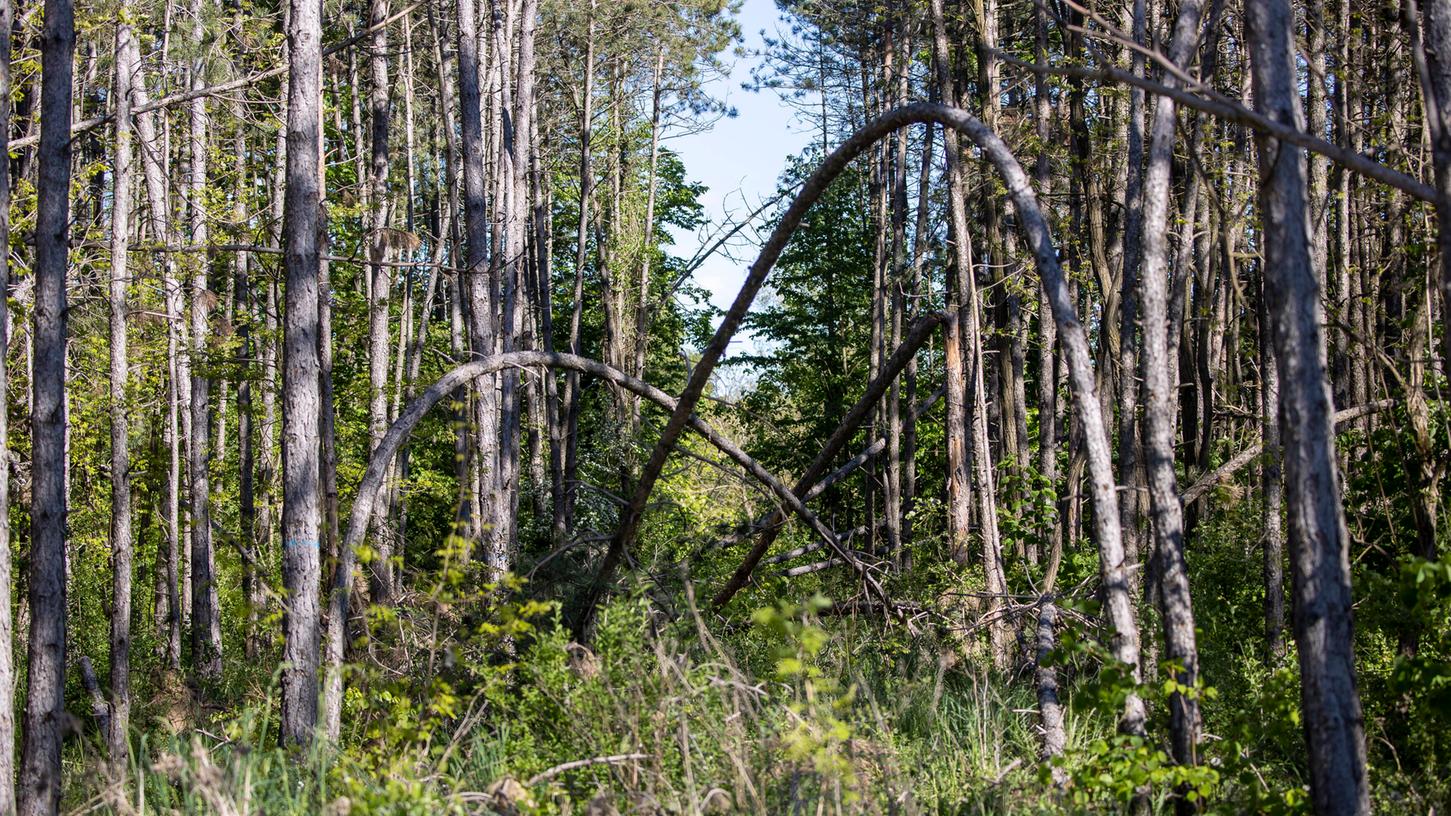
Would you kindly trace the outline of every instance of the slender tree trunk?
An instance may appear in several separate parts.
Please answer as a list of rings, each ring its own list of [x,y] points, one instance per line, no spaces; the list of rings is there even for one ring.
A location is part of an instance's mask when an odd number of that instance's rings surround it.
[[[13,601],[11,535],[8,523],[0,523],[0,814],[15,813],[15,667],[13,651],[15,632],[12,609]],[[10,454],[8,425],[9,374],[7,364],[11,332],[8,305],[10,272],[8,252],[0,252],[0,521],[8,521],[10,510]],[[10,64],[12,48],[11,35],[14,19],[13,0],[0,0],[0,134],[8,139],[11,129],[12,80]],[[8,247],[10,234],[11,170],[9,163],[0,161],[0,247]]]
[[[544,141],[540,138],[536,127],[536,145],[531,158],[532,171],[535,178],[534,239],[538,259],[535,265],[537,304],[542,349],[552,354],[555,350],[553,310],[552,273],[554,230],[552,199],[544,167]],[[540,506],[535,523],[549,542],[558,541],[556,522],[561,521],[564,504],[564,471],[563,410],[559,379],[552,370],[541,374],[545,398],[545,427],[548,437],[550,504],[547,511]],[[550,526],[544,526],[547,517]]]
[[[181,315],[181,290],[174,257],[169,252],[161,259],[167,321],[167,386],[163,433],[168,460],[162,509],[163,523],[166,537],[164,608],[166,612],[166,630],[159,639],[159,651],[169,669],[180,670],[183,613],[190,593],[183,594],[182,583],[186,576],[180,501],[182,488],[181,451],[184,438],[184,405],[187,392],[180,384],[189,380],[189,368],[182,353],[184,326]],[[166,145],[156,129],[154,111],[135,115],[133,123],[140,144],[149,215],[148,224],[153,239],[169,242],[172,238],[170,213],[166,190]],[[116,60],[129,78],[132,109],[148,103],[140,67],[139,47],[133,36],[120,44]]]
[[[208,288],[209,250],[195,256],[190,314],[191,400],[191,443],[188,448],[191,510],[191,586],[192,660],[197,679],[209,683],[220,680],[222,667],[222,646],[210,509],[209,379],[203,367],[208,335],[208,315],[214,298]],[[189,143],[190,167],[188,186],[191,238],[195,246],[206,247],[210,238],[204,202],[208,168],[208,121],[204,96],[190,103]],[[205,44],[201,0],[193,0],[194,29],[193,37],[198,53],[190,69],[192,90],[206,86],[200,53]]]
[[[974,277],[970,234],[965,210],[965,188],[958,137],[955,131],[945,129],[945,152],[948,163],[949,196],[956,265],[956,285],[961,301],[957,317],[959,334],[963,343],[968,393],[964,395],[972,400],[969,417],[972,473],[978,500],[987,599],[986,610],[991,657],[996,668],[1004,671],[1010,658],[1011,627],[1000,611],[1006,604],[1006,584],[997,525],[997,513],[992,473],[993,462],[987,436],[987,418],[978,298]],[[945,104],[954,105],[955,92],[947,66],[949,48],[940,0],[932,0],[939,92]]]
[[[533,126],[536,19],[538,15],[538,0],[522,0],[517,12],[518,30],[514,64],[514,87],[512,114],[503,139],[509,176],[501,181],[508,191],[503,300],[503,333],[501,349],[506,352],[517,350],[521,338],[524,309],[520,301],[526,272],[527,226],[529,207],[529,155]],[[500,462],[495,500],[494,568],[499,574],[513,569],[518,545],[519,458],[522,402],[518,370],[505,370],[502,375],[500,441]]]
[[[1451,332],[1443,328],[1451,319],[1451,8],[1446,3],[1427,0],[1415,49],[1418,70],[1421,76],[1423,106],[1430,135],[1436,186],[1442,198],[1436,205],[1438,265],[1432,276],[1433,288],[1440,288],[1440,310],[1443,327],[1442,373],[1451,373]],[[1431,347],[1433,299],[1418,295],[1419,285],[1410,289],[1418,304],[1413,311],[1409,355],[1411,362],[1408,403],[1418,454],[1418,494],[1414,510],[1418,534],[1418,556],[1428,559],[1437,559],[1441,471],[1435,461],[1429,407],[1423,392],[1429,369],[1435,369]],[[1402,652],[1415,652],[1419,631],[1403,634]],[[1415,0],[1408,0],[1408,19],[1415,21]]]
[[[41,52],[41,108],[35,236],[35,275],[31,433],[32,445],[32,487],[29,598],[31,621],[27,658],[27,694],[24,715],[24,737],[18,785],[18,812],[23,816],[51,816],[59,811],[61,792],[61,745],[63,728],[66,645],[66,590],[65,569],[68,501],[65,489],[66,454],[65,373],[67,327],[66,278],[68,262],[73,56],[75,43],[74,10],[70,0],[45,0]]]
[[[1117,389],[1119,401],[1118,444],[1119,483],[1125,488],[1120,503],[1121,524],[1133,596],[1140,597],[1142,589],[1142,503],[1138,488],[1141,483],[1138,430],[1139,360],[1137,336],[1138,286],[1137,282],[1142,254],[1143,218],[1143,123],[1144,91],[1135,87],[1130,89],[1127,121],[1125,207],[1122,262],[1119,283]],[[1146,0],[1132,0],[1131,24],[1134,42],[1142,46],[1146,41]],[[1131,52],[1131,70],[1135,75],[1144,76],[1144,55],[1136,50]]]
[[[319,187],[321,128],[321,6],[309,0],[292,0],[288,28],[289,66],[285,219],[284,224],[286,287],[283,381],[283,530],[284,638],[280,737],[284,744],[310,743],[317,722],[319,625],[319,554],[320,513],[318,440],[319,434],[318,286],[321,191]]]
[[[455,71],[450,69],[450,52],[444,46],[444,37],[435,4],[429,4],[429,19],[440,80],[440,92],[437,96],[446,150],[444,182],[446,186],[446,225],[440,228],[447,235],[448,257],[452,265],[459,260],[459,183],[460,149],[453,104]],[[468,487],[472,454],[467,424],[464,418],[469,413],[465,406],[455,411],[455,476],[459,491],[455,523],[457,535],[467,536],[473,521],[474,509],[472,491]],[[452,292],[447,298],[450,330],[450,357],[455,363],[463,361],[464,290],[463,273],[455,272],[447,277],[445,288]]]
[[[1050,762],[1064,753],[1067,741],[1063,708],[1059,695],[1059,688],[1056,667],[1049,659],[1056,645],[1055,629],[1058,617],[1057,606],[1050,600],[1045,600],[1039,610],[1036,635],[1035,670],[1038,702],[1042,731],[1042,743],[1041,758],[1046,762]],[[1067,771],[1061,766],[1054,764],[1049,766],[1049,773],[1055,786],[1064,786],[1068,779]]]
[[[1324,139],[1327,125],[1326,97],[1325,12],[1325,0],[1306,0],[1304,9],[1306,78],[1307,125],[1311,134]],[[1329,243],[1326,239],[1328,207],[1328,159],[1320,153],[1310,152],[1309,158],[1308,200],[1312,241],[1312,260],[1317,279],[1323,291],[1326,287],[1328,250]]]
[[[594,192],[594,175],[592,149],[592,128],[595,62],[595,25],[594,14],[597,0],[590,0],[590,12],[583,70],[584,76],[581,92],[579,179],[580,185],[574,273],[569,334],[569,353],[578,356],[582,353],[581,331],[585,266],[587,261],[590,214]],[[580,378],[578,372],[570,371],[566,373],[562,410],[565,415],[563,469],[562,480],[563,494],[554,506],[553,539],[560,543],[573,525],[574,507],[577,495],[578,449],[578,424],[581,405],[580,394]]]
[[[890,238],[891,242],[890,267],[886,268],[885,298],[888,314],[883,355],[901,344],[907,306],[908,268],[907,221],[908,205],[907,186],[909,150],[907,133],[898,131],[890,143],[889,186]],[[904,421],[903,398],[908,382],[905,372],[902,381],[893,383],[888,393],[884,411],[888,443],[884,505],[888,548],[894,561],[899,564],[905,556],[907,518],[904,485]],[[896,41],[894,63],[899,67],[886,77],[895,84],[892,99],[893,106],[907,103],[909,93],[909,55],[912,51],[911,32],[897,13],[892,21]]]
[[[258,529],[254,541],[255,551],[261,555],[262,563],[274,563],[274,531],[278,517],[277,496],[277,477],[279,470],[275,443],[278,433],[277,415],[279,338],[278,283],[275,276],[268,276],[263,285],[262,304],[264,337],[261,348],[262,392],[262,415],[258,436],[259,453],[257,482],[259,510]],[[279,128],[272,177],[272,213],[276,231],[271,235],[274,249],[282,250],[285,239],[284,233],[287,135],[286,128]],[[251,600],[261,612],[263,597],[260,593]],[[283,44],[284,64],[291,58],[285,40]]]
[[[1198,658],[1193,614],[1184,549],[1184,520],[1175,467],[1177,384],[1171,379],[1168,244],[1173,155],[1176,127],[1176,105],[1169,96],[1156,97],[1149,154],[1143,189],[1143,247],[1138,292],[1142,314],[1142,374],[1144,383],[1143,444],[1153,525],[1155,593],[1161,614],[1167,658],[1174,664],[1177,684],[1192,690],[1198,680]],[[1183,765],[1196,765],[1199,724],[1197,696],[1176,691],[1169,696],[1171,745],[1175,761]],[[1197,49],[1202,4],[1197,0],[1185,0],[1180,4],[1169,47],[1170,59],[1180,66],[1190,66]],[[1181,797],[1175,801],[1177,812],[1194,811],[1194,804]],[[1174,88],[1180,84],[1178,78],[1166,75],[1164,82]]]
[[[339,491],[337,475],[336,414],[334,402],[332,304],[331,266],[327,257],[329,253],[329,238],[326,206],[320,208],[317,245],[319,257],[318,292],[318,331],[317,338],[319,397],[319,477],[322,493],[322,557],[319,570],[320,581],[322,564],[335,563],[338,557],[339,534]],[[320,189],[325,189],[324,169],[319,167]],[[320,144],[319,155],[326,155]]]
[[[654,246],[654,227],[658,182],[658,163],[661,132],[662,98],[662,77],[664,69],[665,52],[663,47],[658,47],[653,70],[650,156],[647,175],[647,194],[640,271],[635,308],[635,327],[632,363],[628,373],[643,380],[645,370],[651,312],[650,304],[651,274]],[[640,398],[636,395],[630,395],[630,426],[632,435],[638,432],[640,417]]]
[[[1265,592],[1264,608],[1266,651],[1272,661],[1283,657],[1286,645],[1284,636],[1285,602],[1283,583],[1284,538],[1281,517],[1283,510],[1283,480],[1280,425],[1278,417],[1279,377],[1271,340],[1271,317],[1262,279],[1260,322],[1261,367],[1263,382],[1261,393],[1261,422],[1264,447],[1261,475],[1261,485],[1263,496],[1263,576]]]
[[[1282,430],[1295,601],[1294,621],[1301,673],[1303,720],[1309,751],[1311,799],[1318,814],[1369,814],[1363,715],[1355,680],[1348,539],[1335,463],[1333,409],[1327,376],[1323,312],[1309,248],[1305,158],[1300,151],[1261,137],[1259,151],[1267,301],[1272,319],[1270,330],[1280,377],[1279,415]],[[1252,66],[1256,109],[1276,122],[1302,129],[1293,34],[1293,17],[1288,0],[1267,0],[1247,5],[1245,23]]]
[[[945,422],[948,477],[948,549],[957,564],[970,562],[969,532],[971,525],[969,442],[967,426],[967,380],[964,359],[963,327],[960,318],[963,311],[963,279],[972,272],[959,267],[963,262],[962,253],[955,251],[950,260],[954,272],[946,287],[949,318],[944,345],[946,412]],[[947,93],[943,101],[955,99],[955,91],[951,90],[948,38],[941,0],[933,0],[932,9],[938,94]],[[954,208],[961,195],[960,170],[961,155],[958,134],[944,127],[944,149],[949,177],[949,199]],[[953,216],[949,223],[949,237],[955,249],[961,241],[957,211],[952,209]]]
[[[472,357],[477,359],[494,354],[496,341],[495,324],[496,302],[492,289],[488,254],[490,222],[487,210],[485,160],[481,99],[476,6],[474,0],[457,0],[462,165],[464,170],[464,207],[467,257],[462,277],[468,301],[469,343]],[[475,465],[479,470],[481,488],[477,507],[495,510],[494,489],[497,484],[499,459],[499,412],[497,376],[476,381]],[[481,522],[491,530],[499,519],[485,518]]]
[[[1058,464],[1056,344],[1056,329],[1047,295],[1044,290],[1040,294],[1038,319],[1039,325],[1038,373],[1038,476],[1048,487],[1051,495],[1057,496]],[[1051,130],[1052,106],[1047,74],[1042,73],[1035,75],[1034,96],[1034,129],[1040,145],[1034,171],[1038,194],[1046,200],[1052,193]],[[1035,62],[1047,64],[1048,30],[1044,0],[1035,0],[1034,7],[1035,36],[1034,45]],[[1056,508],[1056,498],[1050,498],[1055,508],[1051,521],[1040,530],[1040,538],[1027,546],[1027,558],[1033,564],[1039,563],[1043,539],[1052,542],[1058,539],[1060,523]],[[1049,612],[1046,635],[1052,637],[1056,612]],[[1043,619],[1044,612],[1040,612],[1039,631],[1040,643],[1045,632]]]
[[[248,362],[248,369],[239,379],[236,392],[237,410],[238,480],[239,508],[238,540],[243,559],[242,591],[245,608],[243,634],[244,654],[249,661],[257,659],[259,644],[257,627],[262,576],[257,523],[256,494],[256,458],[255,435],[256,423],[250,362],[257,357],[254,329],[257,322],[256,300],[250,276],[250,253],[237,251],[233,260],[233,312],[237,317],[237,332],[241,357]],[[236,188],[233,195],[232,216],[233,224],[246,224],[247,202],[245,196],[251,180],[248,173],[246,135],[244,129],[238,128],[234,137],[234,172]],[[242,112],[239,105],[234,111],[240,120]]]
[[[1423,38],[1427,70],[1426,84],[1431,93],[1423,94],[1428,123],[1432,124],[1432,154],[1437,188],[1442,197],[1436,209],[1437,218],[1438,280],[1440,292],[1442,322],[1451,321],[1451,7],[1435,0],[1423,0],[1425,4],[1423,15]],[[1451,373],[1451,331],[1443,331],[1442,363],[1444,372]]]
[[[117,60],[114,89],[115,143],[111,216],[110,342],[111,460],[111,534],[113,586],[110,628],[110,733],[106,735],[109,759],[123,766],[127,757],[130,699],[130,666],[133,544],[128,421],[126,392],[128,376],[127,295],[129,280],[128,264],[134,159],[132,137],[131,86],[134,78],[124,60]],[[128,19],[130,8],[123,4],[116,32],[116,54],[132,46],[134,35]]]
[[[369,60],[370,74],[369,100],[371,135],[369,174],[371,207],[367,215],[371,278],[369,310],[369,367],[370,377],[369,428],[370,450],[380,442],[389,423],[386,391],[389,362],[389,337],[390,297],[393,282],[391,268],[385,264],[388,244],[386,230],[389,163],[390,91],[388,71],[388,38],[385,23],[389,15],[389,0],[370,0],[368,20],[374,30],[371,35]],[[373,603],[389,605],[395,592],[392,559],[392,532],[388,524],[388,508],[386,501],[376,510],[373,521],[375,558],[369,563],[369,592]]]

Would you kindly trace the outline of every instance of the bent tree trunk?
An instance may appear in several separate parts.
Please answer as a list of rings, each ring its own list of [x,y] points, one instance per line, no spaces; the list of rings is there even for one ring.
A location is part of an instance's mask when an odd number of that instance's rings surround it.
[[[941,314],[929,314],[918,320],[910,330],[907,337],[885,364],[882,370],[847,415],[800,478],[793,492],[800,499],[804,501],[840,451],[850,440],[860,425],[921,347],[925,345],[943,318]],[[747,583],[754,569],[781,531],[785,518],[785,510],[778,509],[767,518],[765,530],[736,571],[711,602],[714,607],[721,608]]]
[[[58,812],[61,793],[61,751],[66,640],[66,594],[65,565],[67,502],[65,487],[66,443],[65,415],[66,295],[71,145],[70,134],[74,43],[74,10],[70,0],[45,0],[42,42],[41,138],[38,150],[38,190],[35,231],[35,296],[33,320],[31,561],[29,590],[31,626],[28,648],[27,694],[24,716],[25,731],[19,780],[19,813],[25,816],[47,816]]]
[[[320,516],[318,437],[320,396],[318,338],[319,219],[321,202],[319,171],[321,132],[321,29],[319,4],[305,0],[292,0],[288,32],[290,62],[287,125],[287,152],[284,226],[285,302],[283,385],[283,530],[284,638],[280,738],[285,745],[310,742],[317,720],[319,624]]]
[[[1270,329],[1280,381],[1279,407],[1294,594],[1293,626],[1299,650],[1303,720],[1309,751],[1311,799],[1318,814],[1369,814],[1363,716],[1356,684],[1352,646],[1351,591],[1347,533],[1335,463],[1333,410],[1327,373],[1322,293],[1311,264],[1307,218],[1305,158],[1300,150],[1262,136],[1259,143],[1265,282],[1271,320]],[[1252,61],[1256,109],[1277,122],[1303,129],[1292,28],[1294,17],[1287,0],[1266,0],[1246,6],[1246,25]]]
[[[394,455],[424,416],[443,399],[462,386],[505,369],[535,366],[561,368],[591,375],[673,411],[678,401],[664,392],[603,363],[573,355],[536,351],[518,351],[498,354],[454,368],[411,402],[389,429],[382,443],[373,451],[356,495],[341,549],[330,597],[326,651],[327,675],[323,697],[324,729],[330,736],[339,732],[342,691],[341,669],[350,593],[349,579],[358,546]],[[799,497],[732,442],[714,430],[698,417],[690,416],[688,425],[752,476],[802,519],[842,561],[853,568],[875,602],[890,610],[898,611],[871,573],[805,505]]]
[[[890,132],[913,124],[935,122],[966,136],[985,153],[1001,177],[1017,213],[1019,226],[1033,251],[1037,270],[1050,301],[1069,368],[1069,382],[1085,443],[1094,509],[1094,520],[1107,615],[1113,634],[1112,651],[1136,682],[1139,676],[1139,635],[1128,583],[1108,439],[1094,379],[1094,367],[1084,326],[1079,320],[1050,232],[1026,173],[1003,141],[971,114],[951,106],[918,102],[891,110],[866,124],[823,160],[788,207],[748,272],[743,286],[698,362],[639,479],[637,490],[626,509],[574,627],[576,634],[587,631],[591,615],[610,584],[614,570],[636,538],[645,507],[669,455],[692,416],[711,375],[785,245],[811,206],[850,162]],[[1137,695],[1128,696],[1121,727],[1136,734],[1143,730],[1144,708]]]

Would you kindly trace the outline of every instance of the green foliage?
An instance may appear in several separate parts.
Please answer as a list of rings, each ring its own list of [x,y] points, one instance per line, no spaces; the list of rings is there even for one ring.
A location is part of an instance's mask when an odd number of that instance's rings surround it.
[[[850,169],[832,185],[806,216],[786,247],[770,279],[771,293],[747,318],[746,327],[757,337],[761,351],[732,356],[731,363],[750,367],[757,379],[749,394],[740,403],[740,414],[754,436],[749,451],[772,469],[798,473],[814,456],[865,388],[868,381],[872,284],[871,228],[865,176]],[[797,186],[814,165],[814,153],[795,158],[780,182],[783,192]],[[821,499],[827,508],[845,510],[838,489]]]

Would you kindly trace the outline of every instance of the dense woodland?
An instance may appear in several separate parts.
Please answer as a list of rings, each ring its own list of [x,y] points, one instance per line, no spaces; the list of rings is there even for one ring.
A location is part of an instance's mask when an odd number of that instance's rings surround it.
[[[745,52],[737,2],[703,0],[0,0],[0,126],[10,158],[0,197],[0,616],[0,813],[644,813],[1441,813],[1451,806],[1451,558],[1446,551],[1451,289],[1451,0],[782,0],[763,50]],[[734,115],[720,83],[740,59],[753,65],[748,91],[777,96],[813,136],[767,200],[713,214],[672,140]],[[747,270],[732,306],[715,310],[695,273],[720,256]]]

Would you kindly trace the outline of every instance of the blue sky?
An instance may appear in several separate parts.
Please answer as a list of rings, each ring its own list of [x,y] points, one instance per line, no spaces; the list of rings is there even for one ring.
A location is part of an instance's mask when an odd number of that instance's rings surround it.
[[[796,120],[792,109],[772,91],[750,92],[741,86],[750,79],[751,67],[761,62],[762,30],[773,37],[780,23],[774,0],[745,0],[738,17],[744,38],[744,57],[727,56],[733,64],[730,76],[717,79],[706,86],[708,93],[738,110],[735,118],[721,118],[708,131],[671,138],[665,143],[681,156],[688,177],[710,188],[700,199],[713,226],[732,216],[742,218],[775,193],[776,182],[789,156],[801,152],[812,138],[804,124]],[[712,303],[723,310],[729,306],[740,287],[747,267],[754,258],[757,247],[755,231],[745,230],[728,253],[719,253],[707,260],[696,273],[695,282],[712,293]],[[674,255],[687,258],[715,239],[708,228],[697,235],[673,229]]]

